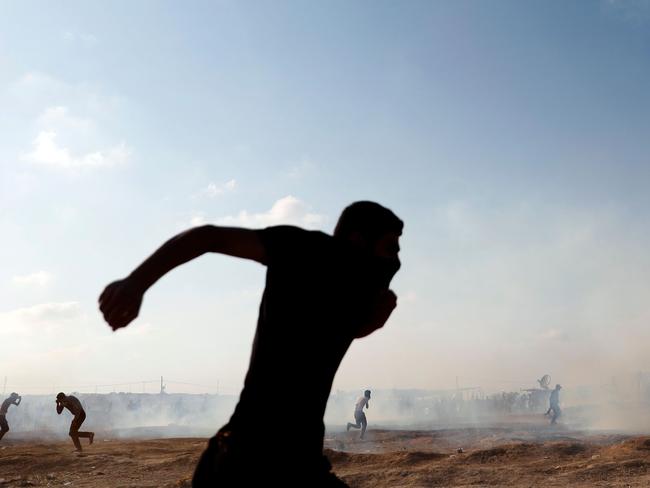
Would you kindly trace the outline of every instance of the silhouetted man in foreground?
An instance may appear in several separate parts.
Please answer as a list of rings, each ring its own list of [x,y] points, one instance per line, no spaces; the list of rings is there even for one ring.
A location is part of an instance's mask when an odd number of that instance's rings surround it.
[[[357,202],[344,210],[332,235],[290,226],[279,226],[258,230],[205,226],[190,229],[167,242],[127,277],[108,286],[98,300],[104,317],[114,330],[126,326],[138,315],[144,292],[168,271],[207,252],[214,252],[256,261],[267,267],[266,280],[249,368],[239,402],[229,422],[210,441],[197,466],[193,481],[193,487],[268,486],[338,487],[347,486],[330,472],[331,466],[322,453],[324,429],[323,417],[334,375],[352,340],[366,336],[384,325],[396,305],[396,296],[389,288],[390,281],[399,268],[399,238],[404,224],[391,211],[373,202]],[[300,390],[300,409],[289,409],[276,397]]]
[[[556,424],[557,420],[561,414],[561,410],[559,404],[559,393],[562,388],[560,384],[556,384],[555,389],[551,392],[549,404],[550,403],[548,411],[547,410],[546,415],[550,415],[552,411],[551,425]]]
[[[14,392],[6,399],[5,399],[0,407],[0,441],[9,430],[10,430],[6,419],[6,415],[10,406],[14,405],[18,406],[22,400],[21,396]]]
[[[80,432],[79,430],[86,418],[86,414],[80,401],[74,396],[70,395],[66,395],[62,392],[57,394],[56,401],[56,408],[57,414],[61,414],[64,408],[68,409],[74,416],[70,427],[69,434],[74,444],[76,451],[81,452],[82,448],[79,438],[89,438],[89,444],[92,444],[94,439],[94,432]]]
[[[360,439],[364,438],[367,426],[367,421],[366,416],[363,410],[365,406],[365,408],[369,408],[369,399],[371,398],[371,394],[370,390],[365,390],[364,395],[357,400],[355,407],[354,416],[356,424],[348,423],[347,427],[348,432],[350,428],[361,429]]]

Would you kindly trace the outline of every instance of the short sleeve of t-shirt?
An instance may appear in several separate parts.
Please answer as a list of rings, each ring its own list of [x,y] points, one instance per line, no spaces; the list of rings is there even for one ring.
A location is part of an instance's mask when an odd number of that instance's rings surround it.
[[[269,227],[257,231],[265,251],[265,263],[267,266],[280,263],[290,258],[295,259],[301,256],[307,255],[314,250],[314,244],[316,244],[318,232],[307,231],[298,227],[285,225]]]

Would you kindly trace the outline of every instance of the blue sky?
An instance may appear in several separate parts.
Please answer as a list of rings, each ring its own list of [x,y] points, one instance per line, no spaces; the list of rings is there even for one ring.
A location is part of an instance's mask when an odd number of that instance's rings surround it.
[[[124,275],[169,236],[192,225],[207,222],[258,227],[283,222],[331,230],[342,207],[357,199],[375,199],[394,209],[405,221],[402,270],[394,282],[401,304],[386,329],[353,345],[336,379],[335,388],[396,387],[451,387],[459,375],[461,384],[494,388],[527,384],[545,372],[569,384],[590,382],[613,371],[643,370],[647,351],[649,245],[650,121],[650,1],[611,0],[587,2],[189,2],[57,2],[3,2],[0,7],[0,220],[2,235],[0,278],[0,375],[27,393],[85,385],[137,382],[160,375],[236,393],[245,373],[263,278],[261,266],[209,255],[163,279],[146,297],[142,317],[127,330],[112,335],[101,321],[94,302],[105,284]]]

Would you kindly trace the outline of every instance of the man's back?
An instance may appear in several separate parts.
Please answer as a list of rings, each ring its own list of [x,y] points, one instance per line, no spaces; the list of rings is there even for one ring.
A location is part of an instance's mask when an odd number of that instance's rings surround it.
[[[6,415],[9,407],[11,405],[15,402],[11,396],[3,401],[1,406],[0,407],[0,415]]]
[[[83,410],[82,404],[79,399],[72,395],[67,395],[64,406],[67,409],[75,416],[80,414]]]
[[[358,412],[362,412],[368,401],[366,397],[362,395],[357,401],[355,407],[355,411]]]
[[[370,260],[359,256],[351,247],[324,233],[307,231],[294,227],[282,226],[259,231],[268,256],[266,286],[262,301],[249,369],[239,403],[228,427],[245,437],[273,433],[281,422],[299,423],[300,427],[286,442],[301,442],[301,454],[321,456],[324,430],[322,420],[334,376],[341,361],[353,339],[363,315],[370,307],[371,293],[381,286],[375,283]],[[278,401],[278,395],[292,393],[299,390],[307,408],[288,410],[284,401]],[[276,442],[282,442],[282,438],[274,437]]]

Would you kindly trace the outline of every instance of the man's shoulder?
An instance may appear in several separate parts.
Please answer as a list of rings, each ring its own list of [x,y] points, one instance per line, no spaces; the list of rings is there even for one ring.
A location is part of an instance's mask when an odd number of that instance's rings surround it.
[[[294,253],[305,253],[317,249],[321,250],[330,249],[334,249],[336,240],[333,236],[321,231],[315,230],[308,230],[297,226],[287,225],[281,225],[263,228],[259,230],[260,239],[267,250],[273,253],[285,254],[290,255]]]
[[[270,226],[260,230],[260,232],[267,234],[273,234],[285,236],[289,238],[291,237],[300,238],[309,238],[325,240],[333,240],[333,236],[322,231],[305,229],[301,227],[290,225],[278,225],[274,226]]]

